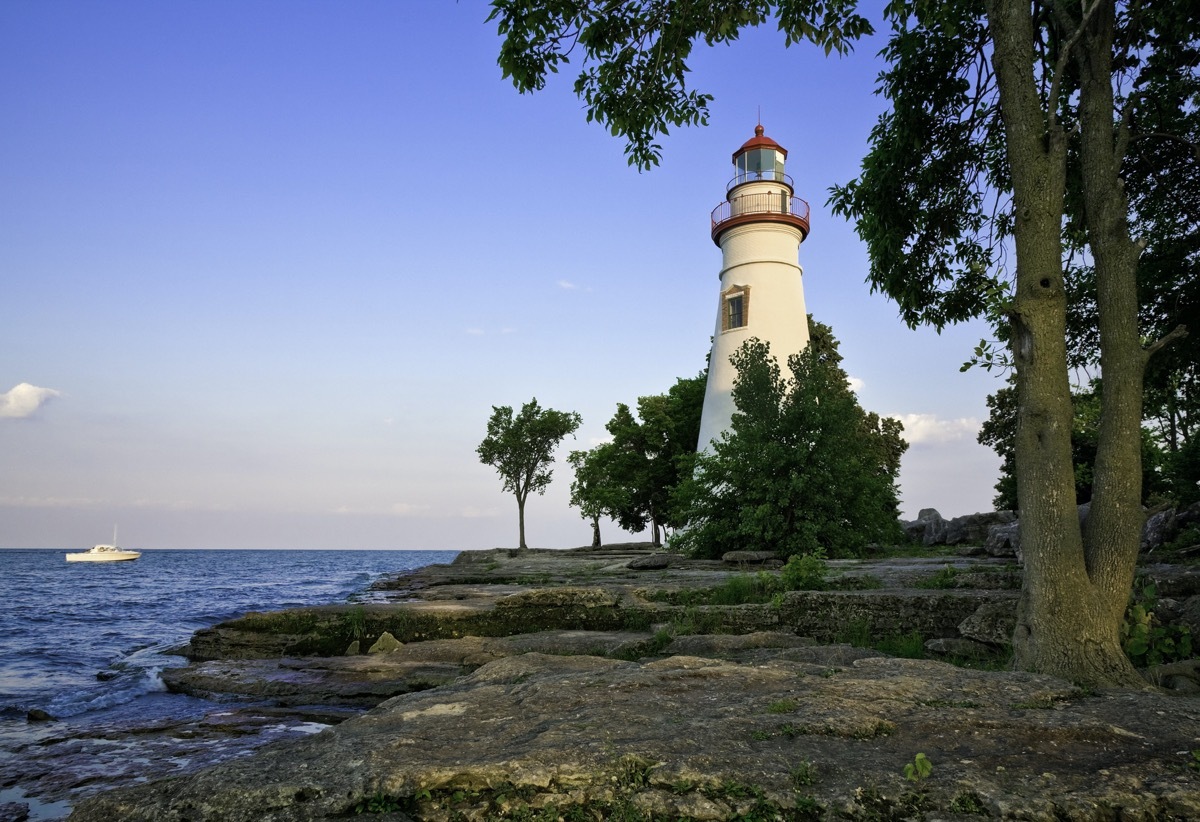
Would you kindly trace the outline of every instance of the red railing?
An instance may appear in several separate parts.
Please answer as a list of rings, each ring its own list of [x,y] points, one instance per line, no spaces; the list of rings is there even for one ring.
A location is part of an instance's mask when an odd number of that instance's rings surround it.
[[[747,222],[759,217],[775,218],[785,222],[795,222],[802,225],[803,231],[807,234],[809,222],[809,205],[805,200],[792,196],[788,196],[786,192],[761,192],[735,197],[718,205],[711,213],[711,225],[715,239],[718,227],[733,220],[741,221],[745,217]]]

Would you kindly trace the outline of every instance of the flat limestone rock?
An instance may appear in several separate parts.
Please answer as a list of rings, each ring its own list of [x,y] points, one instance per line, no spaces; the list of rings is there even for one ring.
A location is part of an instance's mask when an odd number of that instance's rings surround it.
[[[451,640],[436,640],[400,645],[388,653],[332,657],[214,660],[164,670],[161,676],[170,691],[204,697],[225,694],[268,699],[279,705],[326,705],[372,707],[391,697],[443,685],[490,662],[510,656],[533,652],[557,655],[637,656],[650,650],[652,639],[649,633],[578,631],[547,631],[503,637],[467,637]]]
[[[853,818],[959,818],[965,807],[998,818],[1093,820],[1102,807],[1109,818],[1200,818],[1200,774],[1189,767],[1200,736],[1200,700],[1151,692],[1114,691],[1089,694],[1050,676],[965,669],[927,660],[863,657],[838,665],[783,657],[816,649],[796,648],[748,665],[697,656],[677,656],[640,663],[589,656],[562,657],[531,653],[499,659],[450,684],[392,698],[368,713],[305,739],[269,746],[255,755],[186,776],[113,791],[81,802],[70,819],[78,822],[199,820],[301,822],[350,818],[372,798],[416,820],[531,818],[536,811],[573,806],[673,818],[733,819],[766,808],[756,819],[797,808]],[[934,769],[919,785],[905,779],[902,769],[922,752]]]

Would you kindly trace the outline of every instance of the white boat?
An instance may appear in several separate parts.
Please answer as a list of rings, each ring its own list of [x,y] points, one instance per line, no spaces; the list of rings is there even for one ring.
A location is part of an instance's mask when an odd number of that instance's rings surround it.
[[[67,553],[65,558],[67,562],[107,562],[137,560],[142,553],[136,551],[120,549],[116,544],[116,528],[114,528],[113,544],[97,544],[87,551]]]

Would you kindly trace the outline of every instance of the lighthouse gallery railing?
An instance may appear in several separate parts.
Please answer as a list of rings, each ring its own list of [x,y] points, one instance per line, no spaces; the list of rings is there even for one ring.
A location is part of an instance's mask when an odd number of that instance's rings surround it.
[[[711,213],[711,223],[713,231],[722,223],[735,218],[756,215],[790,215],[802,221],[807,225],[809,218],[809,204],[804,200],[781,192],[764,192],[741,195],[721,203]]]

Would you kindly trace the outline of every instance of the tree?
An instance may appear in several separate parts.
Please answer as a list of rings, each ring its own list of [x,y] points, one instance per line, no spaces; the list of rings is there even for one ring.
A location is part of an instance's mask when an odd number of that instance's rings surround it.
[[[1119,631],[1131,587],[1141,531],[1141,418],[1144,374],[1153,354],[1187,332],[1179,327],[1144,341],[1138,323],[1137,271],[1142,244],[1132,236],[1122,169],[1130,144],[1148,136],[1139,125],[1166,77],[1197,74],[1191,52],[1200,29],[1200,8],[1184,0],[1142,3],[1107,0],[1022,3],[1003,0],[894,0],[884,11],[892,29],[879,86],[891,107],[874,128],[860,178],[834,191],[834,209],[854,219],[871,255],[870,283],[896,301],[908,324],[944,325],[983,315],[1002,327],[1016,372],[1017,428],[1014,448],[1026,570],[1014,636],[1014,666],[1096,685],[1138,685],[1142,682],[1120,648]],[[656,0],[616,5],[589,0],[537,4],[523,0],[493,0],[493,13],[505,38],[499,63],[521,91],[536,90],[577,45],[586,68],[575,84],[589,115],[627,138],[630,161],[646,168],[658,159],[653,137],[673,125],[705,122],[707,96],[686,89],[687,58],[695,41],[722,42],[774,15],[791,42],[805,39],[840,52],[872,26],[855,12],[855,0],[684,4]],[[1084,530],[1075,512],[1066,321],[1067,289],[1062,230],[1073,214],[1095,270],[1095,324],[1103,386],[1091,512]],[[1079,176],[1068,180],[1068,157],[1077,155]],[[1004,266],[1009,247],[1016,253],[1012,280]],[[1167,84],[1169,94],[1187,84]]]
[[[562,412],[551,409],[542,409],[535,398],[522,406],[521,412],[514,417],[512,408],[508,406],[495,407],[487,425],[487,434],[476,450],[482,463],[495,467],[502,479],[503,489],[515,495],[519,513],[519,550],[527,549],[525,534],[525,503],[530,492],[544,493],[552,478],[551,464],[555,450],[565,437],[574,433],[581,423],[580,414],[573,412]]]
[[[789,357],[786,379],[766,343],[752,338],[730,358],[738,371],[732,395],[736,406],[729,431],[697,458],[695,476],[679,488],[688,525],[672,542],[698,556],[716,558],[730,550],[767,549],[788,556],[822,551],[829,556],[860,556],[869,543],[900,539],[897,481],[900,457],[906,449],[899,421],[863,411],[850,387],[831,333],[817,334],[803,353]]]
[[[618,404],[617,411],[605,426],[613,439],[588,451],[573,451],[569,459],[576,470],[571,501],[593,525],[593,545],[599,545],[599,517],[611,517],[622,529],[635,532],[651,527],[653,545],[662,545],[662,531],[682,525],[672,499],[674,491],[684,478],[690,476],[698,437],[707,373],[702,372],[694,378],[679,378],[666,394],[638,397],[636,416],[625,403]]]
[[[1120,648],[1119,633],[1132,582],[1142,523],[1141,417],[1143,374],[1152,354],[1181,332],[1172,332],[1144,345],[1138,324],[1137,269],[1141,245],[1131,235],[1121,164],[1132,135],[1147,70],[1158,60],[1158,43],[1176,40],[1193,22],[1179,4],[1120,8],[1111,0],[1042,6],[962,0],[934,8],[920,5],[895,15],[882,86],[894,109],[879,120],[861,178],[834,193],[840,211],[856,218],[871,255],[873,282],[898,301],[907,320],[939,326],[983,313],[1003,325],[1015,367],[1017,419],[1014,452],[1026,571],[1014,637],[1014,666],[1093,684],[1140,686],[1140,679]],[[1102,381],[1090,515],[1082,528],[1075,510],[1071,396],[1066,324],[1067,288],[1062,227],[1076,224],[1095,268],[1095,325]],[[1008,282],[1000,265],[1009,242],[1016,251],[1015,280]],[[1068,174],[1072,154],[1078,159],[1078,177]],[[897,220],[883,211],[904,212]]]
[[[576,472],[571,487],[570,504],[579,508],[582,516],[591,522],[593,530],[592,547],[601,547],[600,517],[613,517],[615,513],[626,505],[626,490],[613,479],[611,467],[614,451],[611,443],[605,443],[586,451],[580,450],[570,452],[568,460]]]
[[[1129,112],[1135,120],[1122,170],[1129,203],[1129,218],[1146,247],[1138,260],[1137,279],[1140,330],[1144,338],[1155,339],[1168,335],[1178,325],[1200,315],[1200,174],[1196,173],[1200,152],[1200,77],[1195,70],[1200,54],[1193,28],[1192,36],[1157,44],[1158,58],[1144,69],[1138,105]],[[1165,492],[1182,505],[1200,496],[1196,472],[1188,473],[1187,453],[1200,430],[1200,334],[1191,334],[1159,352],[1146,366],[1143,416],[1166,452],[1162,462]],[[1079,241],[1082,232],[1071,222],[1065,234],[1075,253],[1068,265],[1068,337],[1073,366],[1089,370],[1099,362],[1095,268]],[[1076,162],[1069,171],[1078,174]]]
[[[683,479],[691,475],[697,442],[707,374],[703,372],[694,378],[679,378],[666,394],[638,397],[636,415],[622,402],[606,427],[613,439],[604,453],[613,483],[625,489],[618,505],[608,512],[624,530],[635,532],[650,527],[654,546],[662,545],[662,530],[680,527],[683,523],[673,501],[673,492]]]

